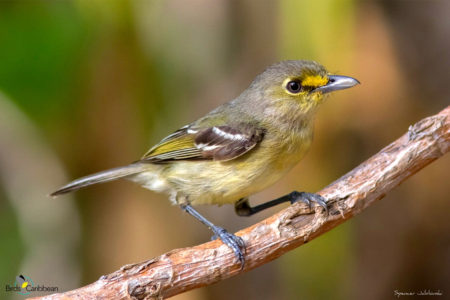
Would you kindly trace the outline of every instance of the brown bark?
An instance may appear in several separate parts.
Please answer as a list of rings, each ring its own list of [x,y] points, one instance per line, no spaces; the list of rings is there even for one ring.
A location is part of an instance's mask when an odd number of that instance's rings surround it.
[[[140,263],[123,266],[120,270],[102,277],[97,281],[79,289],[34,299],[89,299],[93,298],[140,299],[166,298],[196,288],[208,285],[260,266],[311,240],[346,221],[379,199],[410,176],[449,151],[450,147],[450,106],[435,115],[424,119],[411,126],[406,134],[386,147],[350,172],[328,186],[319,193],[328,200],[329,216],[325,215],[322,209],[315,206],[311,209],[301,203],[297,203],[262,221],[237,233],[246,243],[246,262],[244,270],[240,270],[240,265],[231,250],[220,241],[214,241],[193,247],[173,250],[156,258]]]

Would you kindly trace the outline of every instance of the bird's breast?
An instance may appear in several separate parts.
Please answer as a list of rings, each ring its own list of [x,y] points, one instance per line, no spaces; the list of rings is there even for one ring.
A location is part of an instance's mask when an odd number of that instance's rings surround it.
[[[177,161],[153,168],[133,181],[139,181],[145,187],[153,190],[164,191],[172,195],[174,203],[182,201],[188,201],[193,204],[221,204],[232,203],[263,190],[276,182],[301,160],[311,144],[312,136],[312,131],[308,130],[297,131],[289,130],[285,132],[268,130],[261,143],[247,153],[235,159],[228,161],[203,160],[197,161]]]

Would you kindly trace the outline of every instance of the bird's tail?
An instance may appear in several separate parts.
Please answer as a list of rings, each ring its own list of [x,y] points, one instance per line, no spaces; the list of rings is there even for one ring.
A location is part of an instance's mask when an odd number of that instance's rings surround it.
[[[144,171],[144,164],[135,163],[127,166],[119,167],[107,170],[90,175],[77,179],[60,188],[54,192],[49,195],[53,197],[56,196],[77,190],[84,187],[89,186],[94,184],[107,182],[126,177]]]

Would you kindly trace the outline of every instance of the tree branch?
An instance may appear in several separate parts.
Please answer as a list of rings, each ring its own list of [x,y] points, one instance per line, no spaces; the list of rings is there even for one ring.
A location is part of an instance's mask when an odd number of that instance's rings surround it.
[[[141,299],[166,298],[196,288],[208,285],[258,267],[315,238],[349,219],[379,199],[410,176],[449,151],[450,147],[450,105],[438,114],[424,119],[411,126],[408,132],[350,172],[328,186],[319,193],[328,200],[329,212],[327,217],[317,205],[310,209],[302,203],[296,203],[266,219],[237,233],[246,242],[246,262],[244,270],[240,270],[240,265],[231,250],[220,241],[213,241],[193,247],[173,250],[156,258],[140,263],[123,266],[119,271],[101,277],[98,281],[78,289],[59,294],[55,294],[35,299],[83,299],[100,298]]]

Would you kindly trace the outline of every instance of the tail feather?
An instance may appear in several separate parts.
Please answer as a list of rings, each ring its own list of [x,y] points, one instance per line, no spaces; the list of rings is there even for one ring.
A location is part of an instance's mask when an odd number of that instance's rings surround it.
[[[132,164],[127,166],[110,169],[80,178],[75,180],[60,188],[54,192],[49,195],[52,197],[71,192],[90,185],[107,182],[126,177],[143,171],[143,164]]]

